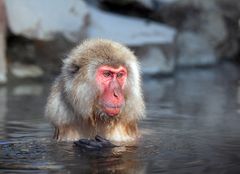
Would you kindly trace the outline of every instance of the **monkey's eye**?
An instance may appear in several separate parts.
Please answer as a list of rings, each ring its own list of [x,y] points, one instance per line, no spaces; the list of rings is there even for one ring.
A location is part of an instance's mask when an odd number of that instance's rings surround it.
[[[103,73],[104,77],[110,77],[112,73],[109,71],[104,71]]]
[[[117,78],[121,78],[123,75],[123,73],[119,72],[121,73],[117,73]]]

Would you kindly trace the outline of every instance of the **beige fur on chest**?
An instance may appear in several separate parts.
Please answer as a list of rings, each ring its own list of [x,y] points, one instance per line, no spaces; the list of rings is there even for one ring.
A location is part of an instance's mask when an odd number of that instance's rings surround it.
[[[59,141],[74,141],[78,140],[82,138],[93,138],[97,135],[103,136],[104,137],[112,141],[121,142],[126,142],[133,141],[139,136],[136,123],[132,123],[129,125],[125,125],[120,123],[118,124],[109,125],[104,124],[100,125],[94,125],[94,126],[89,122],[82,123],[80,122],[76,122],[78,123],[67,124],[59,126],[55,129],[54,138]]]

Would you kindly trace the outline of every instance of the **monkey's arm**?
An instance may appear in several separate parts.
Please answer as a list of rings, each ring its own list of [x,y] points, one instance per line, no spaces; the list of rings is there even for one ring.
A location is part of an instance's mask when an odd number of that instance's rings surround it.
[[[94,139],[81,139],[77,141],[74,142],[75,145],[79,147],[84,149],[95,150],[99,150],[107,148],[113,148],[118,146],[113,144],[110,141],[98,135],[96,135],[95,137],[95,141]]]

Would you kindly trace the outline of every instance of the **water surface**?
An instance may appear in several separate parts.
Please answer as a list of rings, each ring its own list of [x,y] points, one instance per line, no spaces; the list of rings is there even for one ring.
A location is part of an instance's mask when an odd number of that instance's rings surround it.
[[[239,67],[228,64],[224,64],[216,68],[192,69],[180,70],[174,77],[164,78],[144,78],[144,93],[147,109],[147,118],[139,123],[143,135],[137,147],[121,147],[99,152],[84,152],[73,146],[72,143],[58,143],[52,140],[52,129],[43,116],[44,107],[49,88],[49,83],[32,82],[22,83],[11,83],[5,87],[0,87],[0,173],[240,173],[240,74]]]

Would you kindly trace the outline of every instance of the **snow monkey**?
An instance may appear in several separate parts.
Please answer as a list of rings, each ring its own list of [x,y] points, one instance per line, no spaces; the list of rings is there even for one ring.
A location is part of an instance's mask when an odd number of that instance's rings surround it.
[[[135,55],[126,47],[118,43],[109,40],[101,39],[91,39],[84,42],[72,50],[66,59],[64,60],[60,75],[56,79],[51,89],[47,104],[45,113],[47,117],[53,125],[55,129],[54,138],[60,141],[74,141],[80,138],[90,138],[99,135],[109,140],[121,142],[133,141],[139,136],[138,127],[138,120],[144,117],[145,107],[141,87],[141,80],[139,70],[139,64]]]

